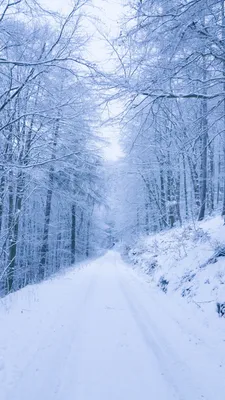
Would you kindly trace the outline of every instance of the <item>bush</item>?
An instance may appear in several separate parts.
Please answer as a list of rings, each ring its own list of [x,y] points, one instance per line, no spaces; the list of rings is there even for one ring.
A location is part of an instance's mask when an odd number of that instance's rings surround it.
[[[183,276],[181,279],[181,283],[184,284],[182,283],[191,282],[195,277],[196,275],[197,274],[190,271],[187,271]]]
[[[221,303],[217,302],[217,312],[220,318],[221,317],[225,317],[225,302]]]
[[[215,250],[215,252],[214,257],[216,258],[221,257],[225,257],[225,245],[221,245],[221,243]]]
[[[191,287],[189,287],[184,289],[183,289],[181,293],[182,298],[183,297],[186,297],[190,295],[191,295]]]
[[[165,293],[167,293],[169,282],[164,276],[161,276],[160,278],[157,286]]]
[[[152,257],[152,258],[148,260],[145,264],[145,269],[147,274],[152,274],[158,266],[158,262],[156,257]]]
[[[195,242],[207,242],[210,238],[210,237],[209,233],[205,231],[201,228],[199,228],[194,231],[193,230],[192,239]]]

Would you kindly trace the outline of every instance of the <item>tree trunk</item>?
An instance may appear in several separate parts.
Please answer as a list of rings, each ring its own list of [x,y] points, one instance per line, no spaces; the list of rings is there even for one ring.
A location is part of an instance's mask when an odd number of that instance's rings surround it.
[[[149,226],[149,209],[148,196],[147,196],[145,204],[145,231],[147,235],[148,235],[150,231]]]
[[[52,199],[53,193],[54,175],[55,169],[54,170],[54,165],[51,165],[49,173],[49,177],[47,194],[45,207],[44,224],[44,225],[41,250],[40,255],[39,271],[38,276],[39,276],[39,280],[43,280],[46,274],[46,268],[47,258],[49,247],[49,242],[48,244],[49,236],[49,229],[51,210]],[[51,159],[54,163],[54,161],[56,157],[56,149],[58,137],[59,129],[59,119],[57,119],[56,122],[56,126],[53,141],[53,145]]]
[[[12,289],[13,287],[14,275],[15,260],[16,252],[16,245],[14,237],[14,231],[13,227],[14,223],[14,193],[13,176],[12,171],[10,171],[9,176],[9,186],[8,191],[9,195],[8,202],[9,202],[8,217],[9,246],[8,255],[7,277],[7,289],[9,293]]]
[[[86,241],[86,256],[88,259],[90,252],[90,227],[91,223],[90,220],[90,216],[88,216],[87,226]]]
[[[176,207],[177,217],[180,224],[181,227],[182,225],[182,221],[180,207],[180,179],[181,181],[180,176],[180,163],[178,159],[178,167],[179,165],[178,175],[176,179]]]
[[[209,211],[211,215],[214,209],[214,146],[212,142],[209,146],[209,193],[208,195]]]
[[[74,204],[73,203],[71,212],[72,216],[71,233],[71,264],[74,264],[76,260],[76,205]]]
[[[39,268],[39,280],[43,280],[45,276],[46,272],[46,263],[49,246],[48,245],[49,227],[51,210],[51,206],[53,190],[54,170],[53,166],[52,168],[51,166],[49,177],[49,188],[47,192],[44,221],[44,226],[41,251],[41,256]]]
[[[217,192],[216,197],[217,207],[220,202],[221,198],[221,157],[222,159],[221,154],[219,150],[218,159],[218,168],[217,185]],[[225,151],[224,153],[224,165],[225,163]],[[225,121],[224,123],[224,128],[225,126]],[[225,180],[224,178],[224,182],[225,184]]]
[[[182,155],[183,161],[183,171],[184,187],[184,191],[185,207],[185,216],[186,220],[188,220],[189,214],[188,205],[188,201],[187,184],[187,176],[186,167],[185,158],[184,154]]]
[[[208,110],[207,99],[203,99],[202,102],[202,120],[201,135],[202,139],[201,141],[202,145],[201,152],[202,150],[201,159],[201,187],[200,198],[201,202],[198,220],[200,221],[204,219],[205,215],[206,204],[207,192],[207,168],[208,146],[208,121],[207,116]],[[203,56],[203,92],[205,96],[207,95],[207,91],[206,87],[204,83],[207,79],[207,75],[206,64],[205,56]]]
[[[5,176],[4,171],[3,169],[3,174],[1,178],[0,185],[0,234],[1,232],[3,220],[3,205],[4,201],[5,185]]]
[[[166,225],[166,202],[165,193],[165,189],[164,174],[163,165],[161,162],[160,167],[160,196],[161,210],[163,215],[163,219],[162,217],[160,223],[164,228]]]
[[[225,223],[225,98],[224,96],[223,103],[223,171],[224,175],[223,180],[223,202],[222,215],[224,218],[224,225]],[[221,12],[222,16],[221,21],[222,29],[222,42],[225,49],[225,9],[224,0],[221,0]],[[225,61],[224,59],[222,64],[223,74],[223,90],[225,93]]]

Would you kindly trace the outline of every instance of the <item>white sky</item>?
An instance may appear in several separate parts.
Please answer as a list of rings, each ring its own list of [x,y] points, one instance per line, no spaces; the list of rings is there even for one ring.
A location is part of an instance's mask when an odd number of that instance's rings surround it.
[[[123,0],[93,0],[92,3],[94,8],[89,9],[92,15],[100,19],[98,29],[104,29],[104,32],[110,34],[110,36],[117,36],[119,33],[119,27],[118,22],[121,16],[123,8],[122,5]],[[89,28],[90,30],[90,34],[94,34],[94,38],[91,43],[88,49],[88,58],[93,60],[95,62],[101,63],[101,67],[107,68],[107,64],[110,65],[109,52],[103,40],[95,29],[91,22]],[[118,142],[119,142],[119,130],[114,126],[101,127],[101,133],[110,143],[109,147],[104,146],[104,155],[107,160],[114,161],[118,160],[123,154]],[[65,14],[71,10],[73,1],[69,0],[41,0],[42,4],[52,10]],[[113,105],[110,109],[110,116],[116,115],[119,106]],[[105,112],[104,118],[108,117]]]

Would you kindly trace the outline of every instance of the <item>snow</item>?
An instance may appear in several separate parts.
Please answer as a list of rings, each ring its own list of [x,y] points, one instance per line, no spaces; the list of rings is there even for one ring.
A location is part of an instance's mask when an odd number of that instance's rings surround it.
[[[216,313],[216,306],[217,302],[225,302],[225,257],[218,257],[214,260],[214,255],[217,248],[221,247],[225,247],[225,228],[221,217],[213,217],[203,222],[186,224],[183,228],[176,228],[146,237],[141,237],[128,253],[128,259],[134,264],[137,269],[142,271],[148,275],[148,280],[154,286],[160,285],[160,280],[165,279],[168,283],[167,288],[167,294],[174,296],[178,302],[181,296],[189,302],[193,302],[195,306],[201,309],[207,320],[225,328],[225,321],[218,321],[218,316]]]
[[[1,300],[0,307],[0,400],[73,400],[139,400],[173,400],[224,399],[225,385],[225,341],[220,336],[214,326],[208,326],[206,335],[204,320],[198,317],[203,313],[197,306],[194,313],[190,311],[192,304],[176,304],[171,296],[167,296],[156,287],[149,283],[146,275],[135,270],[125,263],[117,252],[110,251],[104,256],[78,269],[74,269],[65,274],[39,285],[30,286]]]

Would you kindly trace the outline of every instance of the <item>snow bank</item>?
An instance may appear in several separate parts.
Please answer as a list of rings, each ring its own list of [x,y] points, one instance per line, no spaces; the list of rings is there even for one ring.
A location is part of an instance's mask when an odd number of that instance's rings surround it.
[[[213,318],[218,320],[217,304],[225,303],[225,258],[223,255],[225,248],[225,228],[221,217],[216,217],[201,222],[188,224],[181,228],[176,228],[146,237],[141,237],[135,245],[127,251],[127,256],[134,266],[148,275],[148,279],[151,284],[158,287],[167,294],[176,298],[183,298],[189,303],[191,302],[204,313],[207,318]],[[225,321],[220,321],[220,325],[224,323]],[[220,317],[223,313],[222,309]]]
[[[73,299],[74,293],[82,294],[83,287],[82,285],[86,278],[88,270],[88,264],[84,263],[53,278],[45,281],[40,284],[30,285],[1,299],[0,300],[0,400],[8,399],[7,394],[21,378],[24,372],[28,370],[34,358],[37,357],[40,351],[50,349],[56,331],[63,328],[63,318],[66,319],[65,308],[68,314],[67,323],[78,304],[72,304],[71,299]],[[20,400],[21,398],[15,396],[11,399]],[[70,305],[69,309],[67,305]]]

